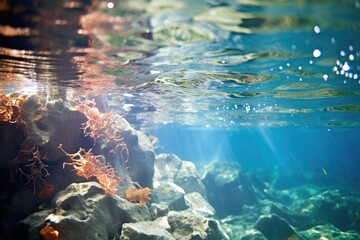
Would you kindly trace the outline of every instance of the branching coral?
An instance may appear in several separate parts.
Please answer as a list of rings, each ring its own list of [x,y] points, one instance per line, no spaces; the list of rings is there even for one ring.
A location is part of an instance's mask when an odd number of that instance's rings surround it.
[[[63,166],[67,165],[71,165],[76,171],[78,175],[88,179],[95,176],[99,183],[106,193],[110,195],[115,195],[117,191],[117,185],[123,180],[116,175],[115,169],[108,164],[106,164],[101,160],[101,156],[96,156],[91,153],[91,149],[87,151],[81,147],[78,152],[72,154],[68,153],[63,149],[60,143],[59,148],[71,159],[72,163],[64,163]]]
[[[147,201],[151,199],[149,196],[151,193],[151,191],[148,187],[139,189],[130,187],[124,191],[124,198],[131,202],[134,202],[139,203],[140,206],[144,206],[145,205]]]
[[[49,167],[43,161],[47,159],[46,154],[44,155],[41,154],[36,144],[29,150],[20,150],[17,157],[10,161],[10,164],[15,165],[17,170],[21,173],[21,175],[26,177],[27,181],[26,184],[33,183],[33,191],[35,195],[36,189],[36,185],[39,180],[46,184],[45,178],[50,175],[47,169]]]
[[[15,124],[20,124],[18,125],[24,124],[24,122],[21,117],[21,106],[24,100],[25,99],[21,96],[17,97],[12,97],[4,95],[0,95],[0,121]]]

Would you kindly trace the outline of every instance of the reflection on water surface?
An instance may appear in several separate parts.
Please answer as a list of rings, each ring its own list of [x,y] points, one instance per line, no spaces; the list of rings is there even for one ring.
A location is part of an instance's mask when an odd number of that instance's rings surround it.
[[[24,3],[5,1],[0,5],[0,75],[1,79],[0,92],[18,91],[46,93],[52,98],[70,98],[75,95],[82,94],[103,93],[108,95],[112,107],[136,125],[149,127],[154,124],[171,122],[202,126],[217,126],[228,127],[259,124],[269,126],[288,125],[359,126],[360,56],[360,5],[358,1],[337,1],[327,0],[320,3],[311,1],[185,1],[137,1],[35,1]]]

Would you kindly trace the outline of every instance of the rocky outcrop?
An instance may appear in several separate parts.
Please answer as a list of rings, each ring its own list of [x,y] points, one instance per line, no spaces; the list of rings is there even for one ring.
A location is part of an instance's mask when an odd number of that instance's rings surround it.
[[[216,210],[219,217],[223,217],[240,213],[242,208],[245,204],[252,205],[256,203],[257,197],[254,189],[247,177],[241,170],[240,165],[236,163],[213,162],[203,167],[202,181],[206,187],[208,198],[210,203]]]
[[[121,227],[124,223],[150,220],[150,214],[146,206],[142,207],[117,196],[110,196],[106,195],[98,183],[94,182],[87,182],[85,183],[75,183],[70,185],[64,190],[58,193],[53,200],[53,208],[33,214],[21,222],[21,228],[28,229],[28,234],[27,239],[31,239],[35,240],[39,238],[40,229],[46,225],[50,225],[59,232],[60,239],[87,239],[91,240],[100,239],[107,239],[116,235]]]
[[[171,230],[169,224],[168,226],[167,217],[163,217],[152,221],[148,221],[132,223],[126,223],[123,225],[120,240],[130,240],[134,239],[141,240],[175,240],[175,238],[171,235],[169,231]]]
[[[154,189],[153,196],[161,203],[168,205],[170,209],[175,210],[183,210],[187,208],[184,198],[185,194],[198,192],[197,193],[206,198],[206,191],[204,186],[201,181],[194,164],[187,161],[183,161],[175,155],[171,154],[160,154],[156,156],[154,170]]]
[[[155,153],[148,137],[143,133],[132,128],[122,117],[112,113],[106,113],[108,122],[100,122],[104,119],[99,118],[99,127],[106,126],[105,132],[101,132],[95,137],[86,134],[84,130],[85,123],[89,120],[89,116],[77,104],[88,107],[89,112],[99,116],[106,116],[95,106],[106,106],[106,103],[102,102],[105,98],[99,98],[97,103],[90,101],[88,105],[81,100],[74,104],[66,103],[61,100],[50,101],[46,98],[38,95],[22,96],[12,93],[12,97],[20,99],[21,108],[16,122],[0,121],[0,169],[2,184],[0,195],[0,209],[2,213],[0,217],[0,238],[9,239],[14,233],[16,224],[34,212],[38,211],[38,205],[47,204],[53,196],[73,183],[87,182],[98,179],[93,177],[89,179],[79,176],[72,166],[64,165],[64,163],[71,163],[69,155],[78,152],[81,147],[101,160],[104,166],[108,164],[114,171],[121,181],[119,186],[111,186],[116,190],[112,193],[122,196],[124,188],[132,186],[132,182],[136,182],[143,187],[152,187],[153,183]],[[59,149],[60,143],[68,155]],[[78,155],[73,159],[80,159]]]

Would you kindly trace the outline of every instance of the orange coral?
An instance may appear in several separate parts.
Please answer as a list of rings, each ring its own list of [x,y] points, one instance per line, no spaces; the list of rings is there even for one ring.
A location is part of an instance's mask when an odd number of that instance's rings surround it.
[[[99,183],[106,193],[110,195],[115,195],[117,191],[117,185],[123,180],[117,176],[115,169],[108,164],[106,164],[101,160],[101,156],[96,156],[91,153],[91,149],[88,151],[84,151],[86,150],[80,147],[79,151],[73,154],[68,153],[63,149],[60,143],[59,148],[73,161],[70,163],[63,163],[63,168],[65,165],[69,165],[73,166],[76,171],[78,175],[88,179],[92,177],[96,177]]]
[[[85,114],[88,120],[88,121],[82,124],[83,125],[82,129],[84,130],[84,135],[93,139],[95,145],[97,139],[103,136],[109,140],[116,142],[116,147],[110,151],[114,152],[116,148],[121,147],[126,154],[125,159],[127,159],[128,154],[128,150],[126,145],[121,137],[115,136],[113,132],[112,126],[116,121],[117,115],[111,112],[103,113],[99,111],[94,100],[85,100],[81,101],[79,100],[75,100],[76,105],[75,108]]]
[[[35,195],[36,189],[36,184],[39,180],[46,184],[45,178],[50,175],[47,169],[49,167],[43,161],[47,159],[46,154],[42,155],[39,150],[37,144],[33,144],[35,145],[29,150],[24,149],[19,151],[18,156],[14,159],[10,161],[10,165],[11,164],[15,165],[17,170],[21,173],[21,175],[27,178],[27,184],[33,182],[33,192]]]
[[[51,198],[53,195],[55,190],[55,186],[52,184],[45,184],[40,190],[37,195],[39,198],[46,199]]]
[[[44,240],[58,240],[59,238],[59,231],[55,230],[54,229],[52,226],[48,225],[44,227],[40,230],[40,233]]]
[[[16,97],[11,97],[4,94],[0,95],[0,121],[11,123],[20,124],[24,124],[24,122],[20,116],[22,103],[23,103],[24,99],[22,96]]]
[[[111,112],[105,113],[101,113],[97,107],[94,100],[86,100],[82,101],[74,101],[77,103],[76,108],[80,111],[84,113],[88,120],[87,122],[83,124],[84,135],[91,137],[94,141],[101,136],[110,136],[111,134],[110,132],[112,124],[116,121],[116,116]]]
[[[151,191],[148,187],[140,189],[129,187],[124,192],[124,198],[131,202],[134,202],[139,203],[140,206],[144,206],[148,200],[152,199],[148,196],[151,194]]]

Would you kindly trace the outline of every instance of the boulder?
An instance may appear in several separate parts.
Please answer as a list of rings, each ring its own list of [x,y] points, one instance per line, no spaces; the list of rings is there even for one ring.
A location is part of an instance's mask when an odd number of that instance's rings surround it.
[[[196,239],[197,240],[224,240],[229,239],[225,232],[222,229],[220,225],[216,219],[212,218],[208,218],[198,215],[196,215],[189,211],[170,211],[168,215],[168,221],[171,228],[171,232],[175,239],[190,240]]]
[[[314,239],[325,240],[329,239],[340,240],[356,240],[360,239],[360,235],[359,232],[354,231],[350,231],[344,232],[338,229],[334,226],[330,224],[325,224],[323,225],[319,225],[304,231],[300,232],[306,239]]]
[[[328,190],[300,202],[295,208],[303,215],[308,217],[311,221],[311,225],[314,226],[325,223],[326,222],[331,224],[342,231],[355,230],[360,232],[360,224],[358,220],[358,215],[354,211],[354,209],[360,209],[360,200],[355,196],[358,194],[347,193],[343,193],[338,189],[331,189],[333,190]]]
[[[123,225],[120,240],[134,240],[132,239],[141,240],[175,240],[175,238],[167,231],[171,229],[170,228],[170,227],[167,223],[166,217],[164,217],[159,220],[155,221],[148,221],[132,223],[126,223]],[[165,222],[166,223],[161,223],[161,222]]]
[[[245,174],[241,170],[240,165],[236,163],[223,162],[217,161],[218,162],[213,162],[203,167],[202,181],[206,188],[209,202],[215,209],[219,217],[224,217],[228,215],[240,214],[242,207],[246,204],[253,205],[258,201],[253,187]]]
[[[69,240],[74,239],[89,239],[87,240],[108,239],[114,237],[124,223],[144,221],[150,220],[150,214],[146,206],[141,207],[137,204],[132,203],[117,196],[111,196],[105,195],[103,190],[97,182],[88,182],[86,183],[76,183],[72,184],[64,190],[58,193],[53,200],[54,206],[50,214],[45,217],[46,212],[42,211],[31,215],[21,222],[21,228],[26,229],[29,235],[28,239],[34,240],[39,239],[40,230],[45,224],[49,224],[59,232],[59,239],[64,239]]]
[[[249,229],[251,230],[247,230],[244,235],[240,238],[238,239],[243,240],[268,240],[261,232],[255,229]]]
[[[188,161],[183,161],[177,156],[173,154],[163,154],[156,155],[155,163],[155,167],[154,181],[168,181],[173,182],[184,190],[185,193],[198,192],[206,198],[206,191],[205,187],[202,182],[194,164]]]
[[[290,238],[294,238],[298,235],[293,227],[285,220],[274,214],[269,214],[271,215],[261,215],[258,220],[254,227],[255,229],[259,231],[269,240],[279,240],[283,239],[285,240]]]
[[[174,210],[182,210],[186,209],[186,205],[184,199],[184,197],[185,193],[183,189],[174,183],[172,182],[159,181],[155,181],[154,184],[154,189],[152,193],[152,196],[154,200],[161,204],[167,205],[169,209]]]
[[[193,193],[189,193],[184,196],[185,203],[186,205],[194,214],[206,217],[215,217],[216,213],[214,209],[200,194],[201,193],[195,192],[191,192]]]

